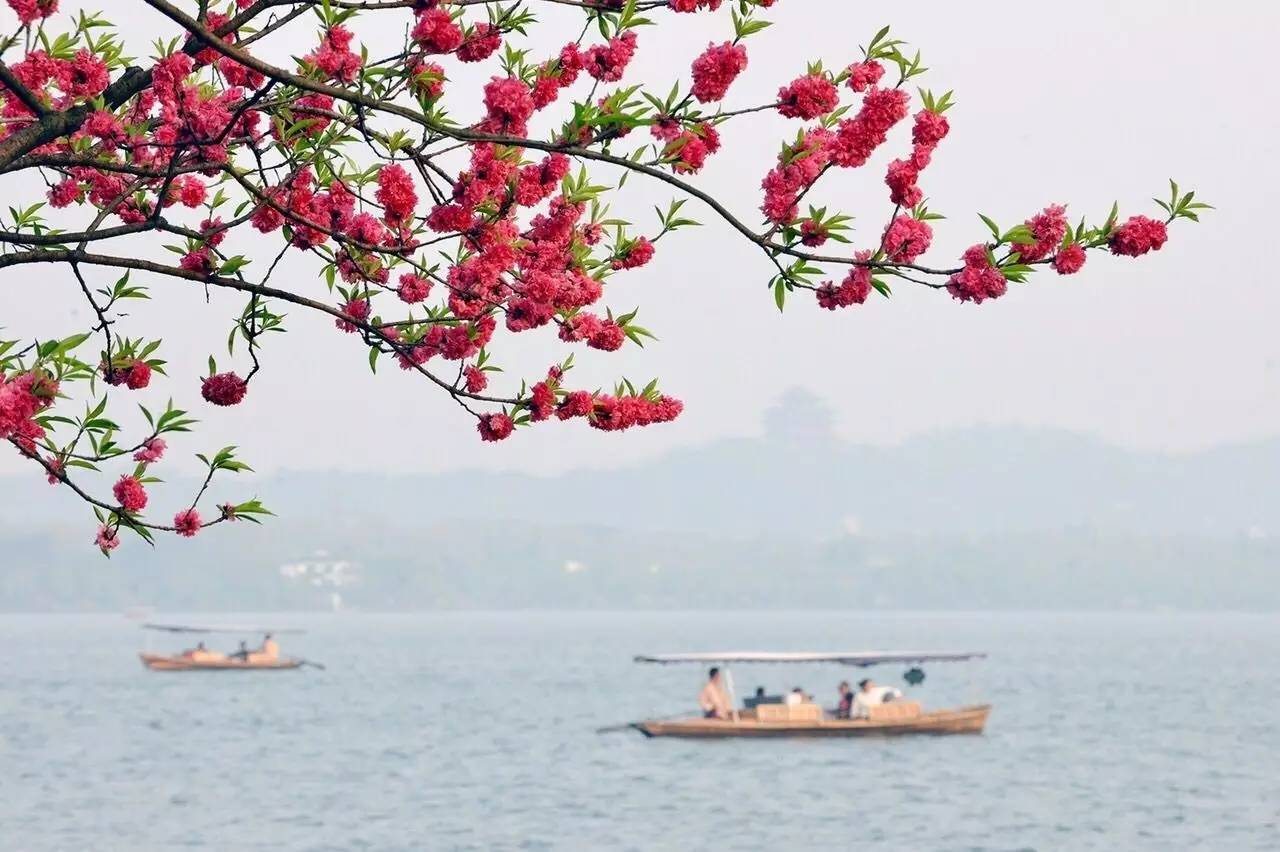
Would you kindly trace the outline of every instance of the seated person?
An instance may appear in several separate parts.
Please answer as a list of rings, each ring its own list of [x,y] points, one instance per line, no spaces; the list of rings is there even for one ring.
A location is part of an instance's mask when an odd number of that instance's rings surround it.
[[[836,719],[849,719],[851,715],[854,698],[854,694],[848,682],[843,680],[838,686],[839,698],[835,713]]]
[[[850,718],[869,718],[869,707],[880,705],[903,697],[903,693],[894,687],[878,686],[870,679],[865,679],[859,682],[859,690],[852,700]]]
[[[777,695],[768,695],[764,687],[757,687],[754,695],[744,699],[744,704],[747,709],[753,709],[761,705],[780,704],[784,702],[783,696]]]
[[[809,696],[798,686],[785,696],[784,703],[789,706],[799,705],[809,702]]]
[[[239,644],[239,649],[235,652],[229,655],[230,659],[245,661],[247,662],[249,657],[250,652],[245,641],[242,640]]]

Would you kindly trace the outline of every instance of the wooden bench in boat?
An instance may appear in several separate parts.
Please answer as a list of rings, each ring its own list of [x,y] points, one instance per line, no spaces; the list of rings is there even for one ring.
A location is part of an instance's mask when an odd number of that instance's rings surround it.
[[[755,720],[761,723],[796,722],[820,722],[823,718],[823,711],[819,705],[810,703],[800,704],[766,704],[758,705],[755,709]]]
[[[872,721],[894,721],[918,718],[922,713],[921,703],[914,701],[904,701],[898,700],[885,703],[868,708],[868,714],[866,718]]]

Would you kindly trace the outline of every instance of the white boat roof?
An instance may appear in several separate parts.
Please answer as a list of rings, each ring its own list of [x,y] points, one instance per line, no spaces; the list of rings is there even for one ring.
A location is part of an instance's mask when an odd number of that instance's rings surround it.
[[[668,664],[683,663],[818,663],[829,662],[861,667],[891,663],[954,662],[986,658],[986,652],[948,651],[864,651],[842,652],[779,652],[757,651],[732,651],[728,652],[684,653],[649,655],[636,655],[635,662]]]
[[[300,634],[306,631],[296,628],[278,628],[258,626],[232,625],[191,625],[152,623],[145,623],[140,626],[145,629],[177,633],[221,633],[244,634]]]

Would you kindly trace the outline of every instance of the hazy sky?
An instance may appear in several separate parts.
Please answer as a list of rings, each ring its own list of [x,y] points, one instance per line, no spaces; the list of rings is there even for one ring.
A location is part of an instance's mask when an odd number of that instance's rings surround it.
[[[984,234],[977,210],[1010,225],[1054,201],[1100,221],[1116,198],[1125,213],[1152,212],[1171,175],[1218,207],[1200,226],[1178,223],[1165,250],[1141,261],[1095,256],[1076,278],[1041,275],[998,302],[975,307],[901,284],[895,297],[832,315],[797,297],[780,317],[765,286],[771,265],[706,210],[689,206],[709,226],[664,239],[654,264],[611,282],[606,301],[617,310],[640,306],[640,321],[662,340],[610,355],[578,350],[583,385],[660,376],[665,390],[686,400],[687,412],[678,423],[619,435],[600,435],[579,423],[522,430],[501,446],[480,445],[471,421],[440,393],[389,366],[371,378],[362,346],[321,318],[293,316],[289,334],[268,342],[265,371],[237,411],[211,411],[199,401],[196,381],[211,350],[225,360],[225,337],[240,300],[216,295],[211,306],[190,286],[156,282],[155,299],[121,327],[122,333],[165,336],[173,382],[158,381],[148,396],[155,403],[170,395],[200,411],[205,431],[175,448],[185,453],[234,442],[258,468],[436,469],[475,465],[535,470],[617,464],[676,446],[759,431],[761,412],[788,386],[803,385],[831,401],[840,433],[853,440],[886,443],[920,431],[983,423],[1039,424],[1085,431],[1134,448],[1179,450],[1280,433],[1280,295],[1270,270],[1280,122],[1265,104],[1280,83],[1271,43],[1280,15],[1271,4],[1084,0],[1039,11],[1031,4],[783,0],[772,12],[775,27],[749,40],[750,68],[734,87],[729,104],[757,103],[816,59],[841,67],[883,23],[925,53],[928,88],[957,91],[951,132],[921,180],[934,208],[947,215],[928,259],[945,265]],[[799,124],[766,114],[729,124],[724,147],[698,179],[750,222],[756,222],[760,179]],[[29,267],[0,272],[0,322],[5,334],[69,334],[87,319],[68,277]],[[728,14],[702,14],[640,32],[641,50],[626,79],[668,86],[708,41],[732,37]],[[824,182],[816,200],[858,216],[855,242],[871,246],[886,213],[883,168],[906,144],[904,127],[868,169]],[[539,339],[500,339],[494,353],[511,378],[539,374],[562,350]],[[644,224],[672,192],[631,178],[619,211]],[[297,259],[276,280],[319,298],[325,294],[311,261]],[[146,54],[150,37],[168,30],[138,4],[130,20],[133,52]],[[537,29],[535,54],[566,40],[562,27]],[[288,50],[300,55],[313,45],[309,23]],[[23,187],[6,177],[0,187],[9,204]],[[3,453],[0,473],[21,468],[13,453]],[[458,118],[470,118],[466,98],[453,101]],[[111,12],[134,3],[97,2]]]

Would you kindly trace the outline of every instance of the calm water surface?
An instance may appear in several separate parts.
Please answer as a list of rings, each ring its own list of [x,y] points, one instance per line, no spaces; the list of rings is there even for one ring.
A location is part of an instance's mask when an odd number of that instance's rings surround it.
[[[251,617],[309,629],[283,646],[329,667],[282,673],[167,674],[144,672],[135,656],[145,639],[136,625],[118,616],[0,616],[0,850],[650,849],[871,848],[923,850],[1280,849],[1280,618],[1255,615],[452,613]],[[986,663],[932,666],[915,696],[933,707],[987,698],[996,705],[986,736],[865,741],[685,742],[593,733],[598,726],[687,709],[701,682],[700,668],[634,666],[634,653],[734,648],[821,649],[951,647],[991,651]],[[735,668],[738,689],[803,687],[830,701],[843,671],[833,666],[745,667]],[[897,667],[875,670],[886,681],[901,682]]]

